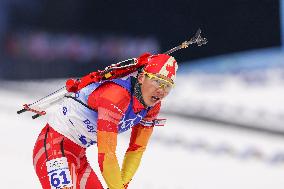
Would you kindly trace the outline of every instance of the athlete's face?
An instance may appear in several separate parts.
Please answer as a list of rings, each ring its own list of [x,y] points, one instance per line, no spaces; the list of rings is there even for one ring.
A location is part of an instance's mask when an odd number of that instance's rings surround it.
[[[141,73],[138,77],[138,81],[141,85],[141,88],[142,96],[146,105],[149,106],[153,106],[159,102],[167,96],[172,88],[173,85],[171,79],[168,78],[164,76],[157,74],[153,74],[144,72],[143,74]]]

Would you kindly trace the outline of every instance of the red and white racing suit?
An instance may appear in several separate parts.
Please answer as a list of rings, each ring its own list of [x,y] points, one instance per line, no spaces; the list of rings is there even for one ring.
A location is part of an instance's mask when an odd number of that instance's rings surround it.
[[[160,110],[160,103],[147,110],[145,115],[140,122],[131,128],[131,136],[128,149],[125,154],[121,170],[116,156],[117,136],[121,132],[119,125],[130,109],[136,114],[145,110],[145,108],[129,90],[119,84],[112,82],[106,82],[88,94],[86,100],[86,104],[83,104],[71,98],[64,99],[61,104],[57,105],[56,109],[48,122],[39,135],[34,148],[33,155],[33,163],[38,177],[44,189],[50,189],[51,187],[46,165],[47,161],[58,158],[66,157],[73,185],[73,189],[98,189],[103,188],[96,174],[92,169],[89,164],[86,157],[86,148],[91,145],[96,144],[98,149],[98,163],[103,177],[109,189],[123,189],[127,187],[139,166],[143,153],[145,150],[149,139],[153,130],[153,123],[157,116]],[[85,108],[87,108],[92,110],[83,114],[79,109]],[[88,119],[84,118],[86,113]]]

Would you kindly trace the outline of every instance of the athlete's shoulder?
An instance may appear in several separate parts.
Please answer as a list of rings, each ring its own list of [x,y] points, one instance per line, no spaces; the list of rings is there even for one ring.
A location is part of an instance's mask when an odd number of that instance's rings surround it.
[[[97,91],[101,96],[115,98],[121,98],[126,96],[130,96],[130,94],[127,89],[120,85],[116,83],[112,82],[107,82],[103,84],[97,89]]]
[[[104,103],[111,103],[117,105],[128,105],[130,101],[130,94],[127,89],[116,83],[112,82],[107,82],[105,83],[104,83],[94,91],[90,94],[90,96],[88,100],[88,104],[92,107],[94,107],[94,108]]]

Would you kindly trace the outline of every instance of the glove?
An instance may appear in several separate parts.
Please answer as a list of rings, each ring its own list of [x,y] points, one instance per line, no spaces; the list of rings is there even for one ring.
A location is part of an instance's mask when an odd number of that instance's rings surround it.
[[[78,84],[79,86],[80,81],[75,79],[68,79],[66,82],[66,90],[69,92],[77,92]]]
[[[128,185],[129,183],[125,184],[124,183],[124,188],[127,189],[128,187]]]
[[[128,185],[129,183],[125,184],[124,183],[124,188],[127,189],[128,187]],[[109,189],[108,187],[107,189]]]

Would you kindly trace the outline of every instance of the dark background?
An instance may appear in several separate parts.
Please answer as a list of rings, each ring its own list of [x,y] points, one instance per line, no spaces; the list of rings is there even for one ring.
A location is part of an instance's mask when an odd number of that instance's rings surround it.
[[[276,46],[280,46],[280,25],[279,4],[279,0],[234,0],[226,1],[184,0],[168,1],[164,0],[146,1],[133,1],[129,0],[121,1],[114,1],[108,0],[102,1],[86,0],[82,1],[76,0],[22,0],[4,4],[7,16],[6,23],[6,29],[3,35],[3,45],[9,33],[16,31],[45,31],[53,33],[65,33],[72,32],[84,35],[100,35],[107,34],[111,35],[144,36],[150,36],[157,39],[163,52],[173,47],[190,38],[195,33],[198,28],[202,29],[204,37],[208,39],[209,43],[201,48],[190,47],[189,49],[182,50],[174,54],[179,63],[181,62],[202,58],[229,53]],[[90,62],[85,63],[84,66],[75,67],[69,62],[70,67],[65,73],[61,72],[52,75],[52,70],[56,70],[58,66],[66,68],[65,63],[50,63],[49,66],[43,66],[42,63],[32,63],[27,60],[15,60],[4,53],[6,68],[6,74],[2,74],[2,78],[31,78],[54,77],[62,77],[74,75],[90,72],[90,69],[96,69],[115,62],[104,62],[95,65]],[[21,66],[20,70],[25,70],[26,74],[18,73],[19,63]],[[45,70],[51,69],[48,74],[36,69]],[[28,70],[36,70],[31,75]]]

